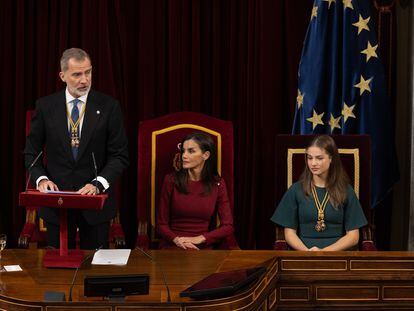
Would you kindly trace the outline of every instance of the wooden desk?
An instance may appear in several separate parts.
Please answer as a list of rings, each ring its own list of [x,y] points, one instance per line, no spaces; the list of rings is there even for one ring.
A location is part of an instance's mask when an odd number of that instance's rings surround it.
[[[387,310],[414,310],[414,254],[406,252],[351,252],[323,253],[286,251],[282,252],[272,251],[150,251],[163,268],[171,291],[172,303],[166,303],[166,292],[160,272],[152,262],[138,251],[133,251],[126,267],[104,266],[92,266],[88,263],[80,269],[73,292],[73,302],[52,303],[42,301],[45,291],[63,291],[67,297],[74,270],[64,269],[46,269],[42,267],[43,250],[4,250],[1,264],[20,264],[24,272],[0,273],[0,310],[105,310],[110,311],[153,310],[290,310]],[[265,262],[268,270],[264,278],[248,290],[230,298],[204,301],[195,301],[179,297],[179,292],[213,272],[225,271],[258,265]],[[86,275],[130,274],[148,273],[150,277],[150,295],[127,297],[125,302],[112,302],[96,298],[87,298],[83,296],[83,280]]]

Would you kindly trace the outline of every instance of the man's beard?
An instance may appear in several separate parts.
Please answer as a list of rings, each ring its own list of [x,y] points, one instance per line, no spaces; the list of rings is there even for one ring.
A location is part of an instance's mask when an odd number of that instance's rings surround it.
[[[76,88],[73,88],[69,87],[69,91],[70,90],[72,94],[77,95],[75,96],[80,97],[86,95],[89,91],[90,90],[90,86],[88,86],[86,90],[82,91]]]

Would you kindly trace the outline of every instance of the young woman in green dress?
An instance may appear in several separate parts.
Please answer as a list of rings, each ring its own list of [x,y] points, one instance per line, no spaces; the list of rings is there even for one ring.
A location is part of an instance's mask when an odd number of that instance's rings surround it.
[[[359,242],[359,229],[367,224],[367,221],[354,191],[349,184],[347,175],[342,166],[337,147],[333,139],[327,135],[322,135],[314,138],[306,150],[305,159],[306,165],[299,181],[293,184],[286,192],[270,220],[283,227],[286,241],[292,249],[306,251],[338,251],[350,249]]]

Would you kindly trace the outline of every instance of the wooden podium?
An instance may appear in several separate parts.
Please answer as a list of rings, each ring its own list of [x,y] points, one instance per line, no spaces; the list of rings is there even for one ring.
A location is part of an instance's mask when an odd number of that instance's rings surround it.
[[[81,250],[68,250],[67,213],[67,209],[102,209],[106,198],[107,198],[107,194],[97,195],[80,195],[75,192],[53,193],[42,193],[38,191],[28,190],[29,191],[19,193],[19,206],[39,206],[52,208],[56,208],[60,210],[60,250],[48,250],[44,256],[43,261],[43,266],[50,268],[76,268],[80,266],[84,256],[84,252]]]
[[[312,310],[329,311],[385,310],[389,311],[414,310],[414,252],[378,252],[374,251],[320,252],[257,250],[211,250],[193,251],[171,250],[149,250],[154,262],[137,250],[132,251],[127,264],[123,266],[97,265],[86,264],[79,271],[73,287],[73,301],[44,301],[44,292],[52,290],[62,292],[68,297],[74,272],[68,269],[49,269],[42,267],[43,249],[4,249],[2,260],[3,265],[20,265],[23,271],[6,273],[0,273],[0,310],[19,311],[81,311],[130,311],[134,310],[169,311],[225,311],[229,310],[258,311],[308,311]],[[187,297],[180,297],[180,292],[212,273],[248,268],[262,266],[267,268],[266,274],[257,282],[234,296],[208,300],[193,300]],[[133,274],[150,274],[150,287],[148,295],[128,295],[123,301],[84,296],[84,280],[86,276],[119,275],[130,275]],[[169,302],[165,281],[158,269],[162,266],[171,292],[171,302]],[[93,254],[93,251],[85,251],[85,254]]]

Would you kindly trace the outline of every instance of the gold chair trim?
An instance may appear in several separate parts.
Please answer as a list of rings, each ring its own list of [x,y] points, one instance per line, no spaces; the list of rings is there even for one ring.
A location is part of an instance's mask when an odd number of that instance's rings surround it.
[[[173,131],[178,129],[187,128],[203,131],[217,137],[217,169],[219,174],[221,175],[222,149],[222,138],[220,133],[212,130],[205,127],[193,124],[187,123],[182,123],[184,124],[179,124],[155,131],[152,132],[151,155],[151,222],[152,228],[155,228],[155,201],[156,171],[156,147],[157,137],[162,134]],[[153,241],[155,233],[151,229]]]
[[[358,148],[339,148],[338,150],[339,154],[348,154],[353,155],[354,159],[354,183],[353,187],[356,194],[359,199],[360,177],[360,157]],[[305,154],[306,148],[288,148],[287,159],[287,187],[289,188],[293,183],[293,155],[298,154]]]
[[[39,218],[39,230],[42,232],[46,232],[47,230],[46,225],[45,227],[44,220],[41,218]]]

